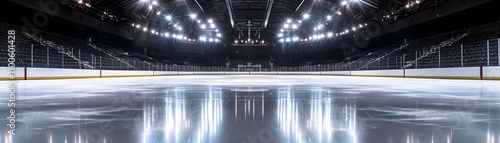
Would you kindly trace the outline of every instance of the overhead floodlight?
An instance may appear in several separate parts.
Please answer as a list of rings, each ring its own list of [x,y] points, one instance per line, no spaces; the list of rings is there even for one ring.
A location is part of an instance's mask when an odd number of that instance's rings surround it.
[[[333,34],[334,33],[330,32],[326,35],[329,37],[333,37]]]
[[[290,38],[285,38],[287,39],[284,41],[289,42],[292,40]]]
[[[200,27],[202,28],[200,29],[205,29],[206,27],[205,23],[204,25],[203,23]]]
[[[282,32],[284,32],[284,29],[279,30]]]
[[[352,31],[356,31],[356,27],[354,27],[353,26]]]
[[[292,41],[293,40],[294,41],[298,41],[300,39],[297,37],[293,37]]]
[[[299,27],[295,24],[293,24],[292,27],[293,29],[297,29]]]
[[[165,33],[164,35],[165,37],[169,37],[171,35],[169,33]]]
[[[215,39],[215,42],[219,42],[220,40],[219,39]]]
[[[190,18],[192,19],[196,19],[197,15],[195,14],[190,14]]]
[[[219,32],[219,29],[215,29],[215,32]]]
[[[221,37],[221,34],[219,33],[216,34],[217,37]]]
[[[233,43],[238,44],[238,40],[234,40],[236,41]]]
[[[349,3],[345,0],[343,0],[341,3],[341,5],[347,5]]]
[[[152,0],[152,5],[157,5],[158,3],[158,1],[154,0],[153,2]]]
[[[215,40],[213,38],[209,38],[209,42],[213,42]]]
[[[135,27],[138,29],[141,27],[138,23]]]
[[[155,30],[151,30],[151,33],[154,34],[155,32]]]
[[[280,33],[279,32],[278,37],[282,37],[283,35],[284,34]]]
[[[147,31],[147,28],[145,27],[144,26],[143,31]]]
[[[213,19],[209,19],[208,22],[208,23],[212,24],[210,23],[213,23]]]
[[[339,11],[338,11],[334,14],[338,15],[342,15],[343,14]]]
[[[284,28],[286,29],[289,28],[289,24],[284,24]]]
[[[148,8],[150,11],[152,9],[152,5],[149,5]]]
[[[201,23],[201,20],[197,20],[197,23]]]
[[[309,18],[309,14],[304,14],[303,17],[303,19],[308,19]]]
[[[363,28],[364,26],[361,24],[359,24],[359,28]]]
[[[289,19],[288,18],[287,23],[291,23],[292,21],[293,20]]]
[[[327,20],[331,20],[332,18],[332,16],[331,15],[327,15],[326,18]]]
[[[162,13],[159,11],[155,14],[160,15]]]
[[[284,42],[284,39],[281,39],[278,41],[283,42]]]
[[[210,24],[210,27],[213,29],[216,27],[215,24]]]
[[[168,20],[172,20],[172,16],[171,15],[167,15],[164,17]]]

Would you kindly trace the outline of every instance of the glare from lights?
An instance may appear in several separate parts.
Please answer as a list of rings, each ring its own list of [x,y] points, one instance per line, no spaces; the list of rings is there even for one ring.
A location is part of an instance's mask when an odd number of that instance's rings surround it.
[[[260,42],[263,44],[266,42],[263,40]]]
[[[196,19],[197,15],[195,14],[190,14],[190,18],[192,19]]]
[[[204,41],[203,42],[207,40],[206,37],[200,37],[200,41]]]
[[[215,39],[215,42],[219,42],[219,39]]]
[[[215,28],[215,24],[210,24],[210,26],[212,29]]]
[[[201,29],[205,29],[206,27],[205,23],[204,25],[203,23],[201,26]]]
[[[151,33],[154,34],[155,32],[155,30],[151,30]]]
[[[363,28],[364,26],[361,24],[359,24],[359,28]]]
[[[216,35],[217,37],[221,37],[221,34],[217,33]]]
[[[292,27],[293,29],[297,29],[299,27],[295,24],[293,24]]]
[[[148,8],[150,11],[152,8],[152,6],[150,4]]]
[[[349,3],[345,0],[343,0],[341,3],[341,5],[347,5]]]
[[[293,41],[298,41],[300,39],[297,37],[293,37]]]
[[[176,28],[180,31],[182,31],[182,27],[180,27]]]
[[[342,15],[343,14],[339,11],[338,11],[334,14],[338,15]]]
[[[334,33],[330,32],[326,35],[329,37],[333,37],[333,34]]]
[[[234,40],[236,41],[233,43],[238,44],[238,40]]]
[[[304,14],[303,17],[304,19],[308,19],[309,18],[309,14]]]
[[[278,41],[283,42],[284,42],[284,39],[281,39]]]
[[[328,20],[331,20],[332,18],[333,17],[329,15],[325,18]]]
[[[201,23],[201,20],[197,20],[197,23]]]
[[[354,27],[353,26],[352,31],[356,31],[356,27]]]
[[[166,15],[168,16],[165,16],[167,20],[172,20],[172,16],[170,15]]]
[[[282,32],[284,32],[284,29],[279,30]]]
[[[284,24],[284,28],[286,29],[289,28],[289,24]]]
[[[290,42],[292,40],[290,38],[286,38],[286,42]]]
[[[284,34],[280,33],[279,32],[278,37],[282,37],[283,35]]]
[[[210,19],[209,18],[208,23],[212,24],[210,23],[213,23],[213,21],[214,20]]]
[[[84,2],[81,0],[79,0],[78,3],[81,4]]]
[[[216,29],[215,32],[219,32],[219,29]]]
[[[169,37],[171,35],[169,33],[165,33],[164,35],[165,37]]]
[[[289,19],[288,18],[287,23],[291,23],[292,21],[293,20]]]
[[[148,2],[150,0],[140,0],[140,2]],[[82,0],[80,0],[80,1],[81,1]]]
[[[141,27],[138,23],[136,26],[137,30],[138,29]]]
[[[145,27],[144,26],[143,31],[147,31],[147,28]]]
[[[153,1],[152,2],[153,5],[157,5],[159,3],[155,0]]]
[[[162,13],[159,11],[155,14],[160,15]]]

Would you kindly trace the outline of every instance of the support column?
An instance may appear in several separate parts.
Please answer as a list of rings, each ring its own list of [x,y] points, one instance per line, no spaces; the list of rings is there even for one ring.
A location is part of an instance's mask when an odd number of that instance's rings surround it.
[[[461,44],[461,64],[462,68],[464,66],[463,57],[464,59],[463,52],[463,44]]]
[[[487,66],[491,65],[490,64],[490,59],[489,48],[490,50],[489,40],[487,40],[487,46],[486,46],[487,48],[486,52],[487,50]]]

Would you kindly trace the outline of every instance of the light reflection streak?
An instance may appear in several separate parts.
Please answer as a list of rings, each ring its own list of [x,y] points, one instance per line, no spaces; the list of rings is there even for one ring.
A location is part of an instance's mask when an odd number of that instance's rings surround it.
[[[195,142],[203,142],[211,140],[215,140],[222,118],[222,110],[221,89],[209,87],[204,96],[203,100],[196,104],[198,106],[187,106],[185,99],[185,91],[180,88],[175,88],[171,94],[167,94],[164,100],[164,105],[157,105],[158,103],[151,102],[151,104],[145,103],[143,111],[143,143],[164,142],[184,142],[192,139]],[[157,135],[160,131],[163,135],[163,138]],[[188,110],[193,112],[187,112]]]
[[[336,142],[341,143],[358,143],[356,109],[356,103],[355,99],[339,99],[339,102],[330,98],[323,98],[324,94],[329,94],[321,88],[313,88],[309,107],[301,107],[300,102],[297,102],[293,92],[288,88],[283,88],[278,90],[278,98],[277,114],[280,128],[283,132],[285,138],[289,139],[288,142],[325,142],[332,143]],[[304,140],[304,136],[308,136],[312,138]]]

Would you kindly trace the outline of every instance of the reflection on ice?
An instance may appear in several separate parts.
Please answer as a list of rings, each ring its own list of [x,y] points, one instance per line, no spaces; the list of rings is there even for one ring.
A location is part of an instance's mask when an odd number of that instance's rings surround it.
[[[300,143],[364,143],[369,142],[392,143],[499,143],[500,134],[500,82],[490,81],[411,79],[314,76],[174,76],[162,77],[68,80],[32,81],[22,81],[18,83],[18,98],[16,136],[9,136],[4,128],[0,128],[0,143],[129,143],[186,142],[195,143],[214,142],[249,143],[253,142]],[[6,115],[5,104],[0,104],[0,115]],[[0,118],[0,124],[7,124],[6,118]],[[8,83],[0,81],[0,86],[5,87]],[[6,97],[1,93],[0,98]]]

